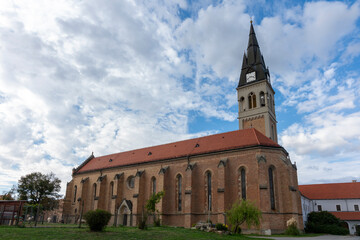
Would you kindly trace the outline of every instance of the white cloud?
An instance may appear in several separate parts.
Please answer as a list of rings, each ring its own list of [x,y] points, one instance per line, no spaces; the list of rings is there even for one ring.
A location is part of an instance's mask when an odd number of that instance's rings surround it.
[[[0,174],[1,189],[11,185],[24,175],[33,171],[54,172],[63,180],[63,194],[65,184],[71,177],[71,168],[79,164],[94,151],[96,156],[213,133],[213,129],[194,134],[188,134],[190,112],[222,121],[236,121],[237,113],[232,110],[237,103],[235,89],[240,71],[242,55],[247,45],[250,15],[247,10],[255,7],[242,1],[223,1],[216,4],[206,1],[191,3],[183,0],[154,2],[144,1],[97,2],[54,1],[0,1],[0,166],[2,170]],[[334,55],[357,57],[357,40],[346,48],[343,40],[355,30],[360,11],[358,2],[351,5],[340,2],[313,2],[285,10],[280,14],[262,19],[255,29],[263,55],[272,72],[273,85],[279,90],[285,99],[281,109],[295,107],[299,114],[305,113],[309,114],[304,123],[298,121],[282,133],[282,143],[299,159],[314,153],[321,155],[334,150],[341,146],[351,153],[357,152],[358,128],[347,130],[347,126],[359,124],[359,113],[355,112],[360,92],[358,73],[347,75],[340,84],[338,78],[343,62],[335,62]],[[179,17],[181,11],[192,14],[185,20]],[[341,133],[335,136],[330,133],[335,129]],[[305,165],[298,169],[303,169],[312,163],[303,161]]]

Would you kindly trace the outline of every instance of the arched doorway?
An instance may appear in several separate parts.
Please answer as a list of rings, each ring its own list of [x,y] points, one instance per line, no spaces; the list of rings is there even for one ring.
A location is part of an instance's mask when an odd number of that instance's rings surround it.
[[[118,209],[118,217],[117,222],[122,225],[125,226],[132,226],[132,202],[129,200],[124,199],[120,205]]]

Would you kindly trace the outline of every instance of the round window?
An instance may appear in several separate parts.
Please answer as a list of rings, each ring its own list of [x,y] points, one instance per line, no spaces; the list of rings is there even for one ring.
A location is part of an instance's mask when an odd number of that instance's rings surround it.
[[[127,179],[127,184],[129,188],[134,188],[135,182],[135,177],[133,176],[129,176]]]

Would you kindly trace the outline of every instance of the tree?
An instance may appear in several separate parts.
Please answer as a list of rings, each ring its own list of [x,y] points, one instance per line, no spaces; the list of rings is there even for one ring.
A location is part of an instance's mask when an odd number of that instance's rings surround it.
[[[240,226],[241,224],[246,223],[248,228],[249,228],[253,225],[258,226],[260,225],[261,211],[251,202],[246,200],[242,200],[241,202],[237,201],[233,204],[232,208],[228,211],[227,210],[227,214],[229,221],[232,225],[234,233],[237,233],[241,231]]]
[[[0,195],[0,200],[15,200],[14,194],[16,190],[16,187],[14,186],[8,191],[3,191],[3,195],[1,197]]]
[[[30,204],[42,204],[48,207],[52,205],[52,204],[56,199],[60,197],[59,192],[61,187],[60,186],[61,180],[56,177],[53,173],[47,174],[46,175],[39,172],[35,172],[24,176],[22,176],[18,182],[18,186],[17,190],[19,194],[19,200],[28,200]]]
[[[159,193],[153,194],[147,202],[145,208],[146,206],[147,213],[151,215],[154,215],[154,222],[155,226],[160,226],[160,220],[156,218],[156,214],[160,212],[156,209],[156,204],[160,202],[160,201],[164,195],[165,194],[164,191],[160,191]]]

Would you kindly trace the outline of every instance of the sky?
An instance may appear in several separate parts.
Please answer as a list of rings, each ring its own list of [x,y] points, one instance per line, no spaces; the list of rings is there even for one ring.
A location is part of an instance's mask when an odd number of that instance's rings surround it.
[[[272,85],[276,93],[275,98],[279,142],[289,153],[292,162],[297,162],[299,184],[360,181],[360,1],[274,1],[258,0],[188,1],[184,0],[160,1],[137,0],[99,1],[1,0],[0,8],[0,193],[10,189],[23,176],[32,172],[53,173],[62,180],[61,194],[65,194],[66,182],[70,181],[72,168],[77,167],[93,152],[98,156],[223,132],[238,130],[236,89],[240,73],[243,54],[246,50],[251,18],[266,63],[270,71]]]

